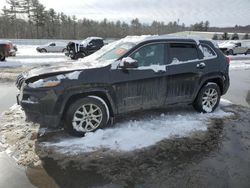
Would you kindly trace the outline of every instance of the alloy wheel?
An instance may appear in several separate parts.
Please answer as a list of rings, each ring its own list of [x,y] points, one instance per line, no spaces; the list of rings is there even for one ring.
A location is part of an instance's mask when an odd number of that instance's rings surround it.
[[[207,89],[203,94],[202,99],[202,106],[203,110],[205,110],[207,112],[211,112],[216,104],[217,104],[218,100],[218,91],[217,93],[216,89],[211,88]]]
[[[78,131],[85,132],[89,132],[93,131],[98,128],[101,123],[103,117],[102,110],[97,105],[93,104],[85,104],[78,108],[74,114],[72,121],[72,125],[75,130]]]

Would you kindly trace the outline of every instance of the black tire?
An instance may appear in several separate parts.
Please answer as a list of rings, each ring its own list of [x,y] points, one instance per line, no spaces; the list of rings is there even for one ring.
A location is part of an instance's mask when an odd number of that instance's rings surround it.
[[[86,57],[86,54],[82,52],[78,52],[78,53],[72,55],[71,58],[73,60],[77,60],[77,59]]]
[[[43,53],[47,53],[47,50],[45,49],[41,49],[40,52]]]
[[[86,97],[76,101],[71,104],[66,113],[65,124],[65,130],[70,134],[74,136],[84,136],[86,132],[93,132],[100,128],[103,128],[107,126],[108,120],[108,116],[106,108],[104,104],[99,100],[95,98],[90,97]],[[90,115],[92,114],[88,110],[90,110],[90,105],[93,105],[92,110],[94,107],[98,107],[94,109],[98,109],[93,113],[93,115],[97,117],[99,113],[102,115],[99,120],[96,117],[94,121],[94,117]],[[89,112],[89,115],[85,115],[75,112],[80,112],[84,113],[83,107],[83,105],[86,110],[86,112]],[[78,119],[74,122],[73,123],[73,118]],[[91,123],[90,129],[88,129],[89,125],[88,123]],[[99,123],[95,120],[101,121]],[[81,118],[81,121],[77,120]],[[93,124],[95,124],[96,123],[95,127]],[[82,123],[80,122],[83,121]]]
[[[217,107],[220,101],[221,93],[219,86],[215,83],[210,83],[210,82],[206,84],[201,88],[201,89],[198,94],[193,104],[194,109],[199,112],[208,113],[213,112]],[[213,97],[211,96],[209,96],[206,94],[210,92],[208,91],[212,91],[216,92]],[[217,100],[215,100],[216,98],[217,96]],[[207,95],[207,100],[206,98]],[[205,101],[208,100],[210,101]]]
[[[246,55],[250,54],[250,50],[249,48],[245,54]]]
[[[0,61],[5,61],[6,57],[4,56],[0,56]]]
[[[234,55],[233,50],[231,48],[228,52],[229,55]]]

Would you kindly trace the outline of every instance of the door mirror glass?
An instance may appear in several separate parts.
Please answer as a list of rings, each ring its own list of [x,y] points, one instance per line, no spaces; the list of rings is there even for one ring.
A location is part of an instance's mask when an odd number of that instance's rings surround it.
[[[132,68],[137,68],[138,67],[138,63],[137,60],[133,59],[130,57],[126,57],[122,59],[119,65],[119,67],[123,69]]]

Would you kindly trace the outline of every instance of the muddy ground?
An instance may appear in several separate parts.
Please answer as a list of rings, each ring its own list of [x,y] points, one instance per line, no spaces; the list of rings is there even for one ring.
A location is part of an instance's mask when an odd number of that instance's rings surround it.
[[[153,146],[133,152],[125,152],[121,153],[106,151],[99,151],[86,154],[76,155],[62,155],[52,151],[43,151],[40,147],[39,142],[44,141],[44,137],[37,140],[36,146],[36,150],[43,162],[44,168],[60,187],[89,187],[172,187],[250,187],[250,109],[244,107],[232,105],[223,110],[235,113],[235,115],[225,119],[213,119],[207,132],[197,133],[191,137],[185,138],[178,138],[170,140],[164,140]]]
[[[6,124],[8,129],[12,129],[12,136],[9,137],[5,136],[5,145],[11,141],[16,152],[13,155],[17,160],[19,164],[28,166],[27,171],[27,176],[32,184],[38,187],[80,187],[112,187],[199,187],[250,187],[250,108],[234,105],[223,107],[225,112],[234,112],[232,116],[225,118],[212,119],[207,132],[196,132],[191,137],[170,139],[163,140],[155,145],[150,147],[131,152],[117,152],[103,149],[94,152],[79,154],[67,154],[63,155],[56,150],[44,148],[42,142],[68,136],[62,131],[44,133],[37,125],[33,125],[32,131],[21,131],[16,127],[11,126],[12,123]],[[25,119],[15,119],[24,123],[19,128],[31,125],[23,120]],[[17,113],[13,118],[25,118]],[[7,131],[2,128],[1,133]],[[17,142],[13,144],[16,140],[22,140]]]

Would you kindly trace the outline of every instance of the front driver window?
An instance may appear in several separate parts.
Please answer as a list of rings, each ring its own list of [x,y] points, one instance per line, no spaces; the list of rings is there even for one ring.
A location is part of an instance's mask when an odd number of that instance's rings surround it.
[[[145,46],[136,51],[131,55],[130,56],[131,58],[136,60],[138,61],[138,65],[139,67],[142,66],[159,65],[163,65],[164,63],[164,44],[151,44],[146,46]]]

